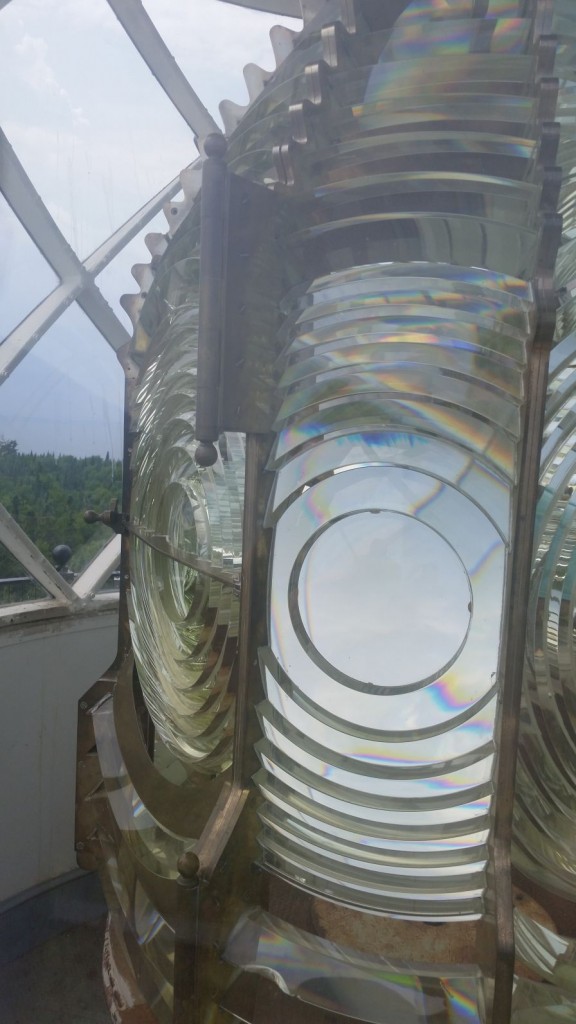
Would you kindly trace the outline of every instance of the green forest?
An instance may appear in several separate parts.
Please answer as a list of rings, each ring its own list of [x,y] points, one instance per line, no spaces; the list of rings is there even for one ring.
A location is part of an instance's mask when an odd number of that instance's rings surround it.
[[[93,456],[82,458],[66,455],[20,453],[16,441],[0,439],[0,502],[53,564],[52,552],[55,546],[66,543],[73,551],[68,567],[76,572],[80,571],[112,536],[110,530],[101,524],[89,525],[83,519],[84,510],[91,508],[99,512],[112,506],[116,500],[121,498],[122,464],[107,457]],[[24,575],[22,568],[4,547],[0,544],[0,578]]]

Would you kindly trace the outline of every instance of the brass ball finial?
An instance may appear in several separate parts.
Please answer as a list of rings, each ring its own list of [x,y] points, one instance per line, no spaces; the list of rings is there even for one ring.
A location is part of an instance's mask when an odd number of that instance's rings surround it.
[[[227,147],[227,141],[224,135],[220,133],[211,133],[206,138],[204,142],[204,151],[207,157],[214,158],[223,159],[226,153]]]
[[[200,862],[198,857],[192,850],[188,850],[180,855],[177,862],[178,873],[184,878],[191,880],[197,878],[200,870]]]
[[[198,466],[206,468],[215,464],[218,457],[218,452],[213,442],[209,441],[200,441],[196,449],[194,457]]]

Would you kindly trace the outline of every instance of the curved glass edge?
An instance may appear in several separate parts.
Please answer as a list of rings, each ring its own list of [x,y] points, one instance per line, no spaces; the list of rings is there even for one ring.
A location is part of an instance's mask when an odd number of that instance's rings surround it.
[[[198,232],[196,204],[188,222],[168,250],[142,313],[152,347],[140,357],[143,364],[135,408],[139,436],[133,459],[132,519],[144,536],[151,536],[151,546],[135,537],[131,551],[132,592],[130,602],[130,623],[134,650],[145,701],[161,739],[175,754],[193,762],[198,772],[221,773],[230,766],[235,705],[232,676],[237,643],[239,599],[232,588],[177,560],[173,553],[180,550],[217,569],[238,571],[241,563],[244,449],[242,436],[228,433],[220,438],[218,463],[210,469],[199,469],[193,458],[197,444],[194,433],[197,350],[198,284],[199,260],[194,256]],[[172,550],[168,554],[154,548],[156,535]]]
[[[480,1024],[483,1020],[481,975],[476,965],[447,966],[416,964],[366,956],[289,925],[280,919],[257,909],[246,913],[240,918],[225,947],[224,959],[245,971],[259,973],[273,980],[283,992],[317,1007],[373,1024],[387,1024],[393,1018],[411,1024],[439,1019]]]
[[[113,699],[109,698],[95,707],[92,718],[99,762],[109,804],[119,832],[134,858],[147,869],[163,878],[175,881],[178,875],[177,865],[178,857],[192,846],[190,838],[180,837],[168,831],[156,821],[142,802],[126,770],[116,735],[114,720]]]

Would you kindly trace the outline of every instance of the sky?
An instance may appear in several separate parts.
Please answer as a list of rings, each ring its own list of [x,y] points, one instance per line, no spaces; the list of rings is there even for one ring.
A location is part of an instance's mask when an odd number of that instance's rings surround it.
[[[191,131],[172,106],[104,0],[13,0],[0,10],[0,123],[22,164],[65,237],[83,259],[198,155]],[[0,437],[17,440],[21,449],[71,454],[121,454],[123,377],[114,353],[75,305],[45,335],[0,389]],[[241,69],[251,61],[271,70],[274,63],[268,32],[274,23],[299,28],[297,21],[247,10],[218,0],[144,0],[144,5],[191,84],[217,121],[220,100],[248,101]],[[0,196],[0,229],[4,243],[0,251],[0,334],[2,338],[57,284],[55,277],[4,200]],[[138,290],[129,267],[150,260],[142,236],[149,231],[167,229],[161,214],[103,273],[97,283],[128,330],[130,325],[118,302],[120,294]]]

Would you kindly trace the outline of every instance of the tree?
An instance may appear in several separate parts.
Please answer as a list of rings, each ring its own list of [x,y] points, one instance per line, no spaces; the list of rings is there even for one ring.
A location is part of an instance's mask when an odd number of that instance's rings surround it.
[[[21,454],[15,441],[0,439],[0,500],[47,558],[52,561],[52,550],[58,544],[68,544],[74,553],[70,563],[77,572],[84,567],[110,537],[110,532],[101,525],[91,526],[83,521],[83,512],[88,508],[104,509],[111,506],[121,493],[122,465],[118,462],[97,456],[82,458],[49,454]],[[0,551],[0,577],[14,575],[14,563],[7,552]]]

